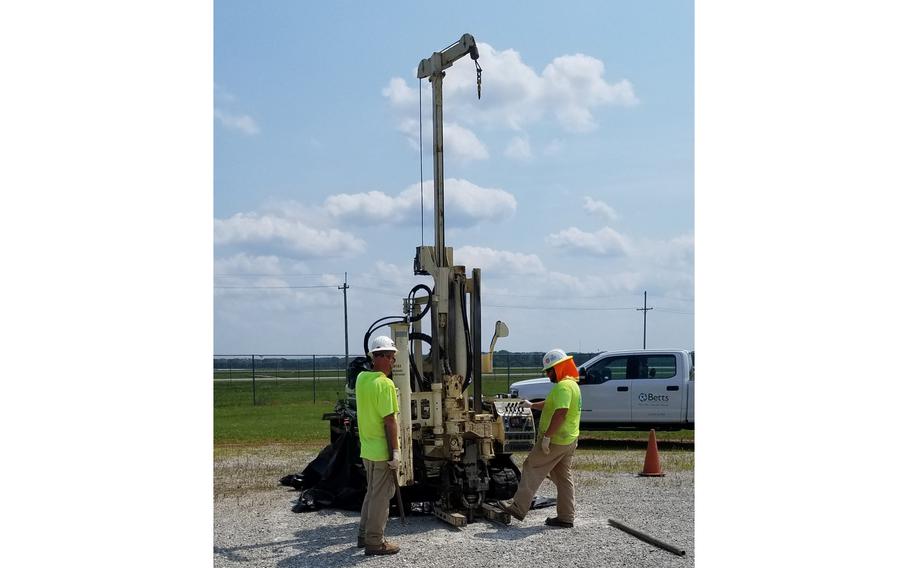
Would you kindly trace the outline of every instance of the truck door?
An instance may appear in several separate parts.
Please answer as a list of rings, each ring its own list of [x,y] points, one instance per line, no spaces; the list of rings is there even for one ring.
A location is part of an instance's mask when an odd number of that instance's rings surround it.
[[[685,366],[674,353],[631,356],[627,373],[631,377],[631,420],[636,423],[678,423],[683,421],[684,382],[686,378],[682,376]]]
[[[586,376],[579,384],[582,397],[582,407],[581,418],[582,422],[592,421],[603,423],[629,423],[631,418],[630,382],[626,377],[629,356],[617,356],[615,357],[606,357],[586,368]]]

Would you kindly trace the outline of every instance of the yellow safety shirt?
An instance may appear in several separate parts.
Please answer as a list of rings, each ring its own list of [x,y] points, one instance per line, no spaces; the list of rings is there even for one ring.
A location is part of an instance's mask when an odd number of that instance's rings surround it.
[[[365,459],[376,461],[387,461],[391,459],[388,448],[384,424],[384,417],[399,412],[396,388],[393,382],[380,371],[363,371],[357,376],[355,390],[357,409],[357,419],[361,449],[360,456]]]
[[[554,385],[547,397],[542,410],[540,422],[540,437],[546,431],[550,424],[554,413],[558,409],[564,408],[568,409],[565,419],[557,431],[551,438],[551,444],[567,445],[576,440],[580,432],[581,393],[577,382],[571,378],[565,378]]]

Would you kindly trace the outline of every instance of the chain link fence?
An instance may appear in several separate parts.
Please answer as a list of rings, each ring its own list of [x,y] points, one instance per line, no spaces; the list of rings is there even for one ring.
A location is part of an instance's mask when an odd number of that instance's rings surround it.
[[[347,365],[356,355],[346,357],[342,354],[215,354],[213,358],[213,369],[215,406],[243,404],[247,401],[254,405],[265,405],[292,402],[305,403],[332,402],[344,397]],[[502,393],[511,382],[542,376],[538,362],[543,353],[523,353],[495,352],[494,357],[494,371],[483,376],[493,380]]]
[[[235,400],[245,393],[253,405],[269,404],[278,399],[283,401],[312,402],[335,400],[345,393],[345,385],[347,364],[345,355],[329,354],[215,354],[213,361],[213,375],[217,405],[220,400]]]

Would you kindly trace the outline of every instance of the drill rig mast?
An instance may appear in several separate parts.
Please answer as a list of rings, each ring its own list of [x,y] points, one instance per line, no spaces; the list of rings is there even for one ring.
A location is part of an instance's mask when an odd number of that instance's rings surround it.
[[[402,459],[398,480],[405,494],[429,496],[435,515],[458,527],[478,515],[503,522],[509,522],[509,516],[486,504],[485,500],[510,498],[515,492],[520,473],[511,458],[510,451],[530,449],[534,442],[534,427],[530,411],[519,408],[517,400],[491,399],[484,401],[482,391],[481,338],[481,272],[479,268],[468,269],[454,263],[453,249],[445,244],[443,141],[443,81],[446,69],[467,54],[475,61],[479,99],[482,70],[477,62],[479,56],[474,37],[465,33],[459,41],[421,61],[416,77],[430,80],[433,92],[434,199],[435,246],[417,246],[414,262],[414,275],[427,275],[433,278],[433,288],[417,285],[404,301],[404,317],[389,325],[400,355],[393,368],[393,380],[399,392]],[[508,335],[508,326],[498,321],[494,339]],[[429,311],[428,334],[422,330],[422,320]],[[423,356],[423,342],[430,346],[428,357]],[[364,336],[364,351],[374,327]],[[420,497],[411,497],[412,502],[424,500]],[[473,398],[467,389],[473,384]],[[416,296],[421,289],[426,296]]]

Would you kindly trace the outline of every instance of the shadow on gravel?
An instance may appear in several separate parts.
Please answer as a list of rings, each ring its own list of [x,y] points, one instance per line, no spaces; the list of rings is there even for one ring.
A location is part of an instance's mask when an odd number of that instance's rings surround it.
[[[363,554],[363,550],[356,547],[356,541],[359,522],[359,513],[343,512],[355,521],[341,525],[333,524],[295,532],[294,538],[232,547],[214,547],[214,553],[230,561],[239,563],[254,562],[261,566],[263,560],[273,560],[276,566],[287,568],[309,566],[340,566],[351,565],[367,559]],[[342,550],[326,553],[325,548],[336,548],[340,545],[346,545]],[[289,553],[289,549],[300,550],[299,554]],[[252,557],[244,552],[259,551]],[[319,516],[320,512],[309,513]]]
[[[583,438],[579,438],[578,445],[578,449],[606,449],[629,450],[645,450],[647,447],[647,440],[616,440]],[[694,451],[694,442],[688,441],[662,441],[658,440],[658,447],[659,451]]]
[[[310,515],[334,515],[341,514],[353,521],[342,524],[332,524],[298,531],[294,534],[294,538],[233,547],[215,547],[214,553],[232,562],[262,565],[264,561],[272,561],[274,566],[281,568],[326,567],[335,567],[355,565],[373,559],[364,555],[364,550],[356,547],[356,542],[360,516],[358,512],[342,511],[334,509],[304,513]],[[398,517],[391,517],[386,526],[385,535],[389,540],[396,541],[403,535],[425,532],[437,527],[439,521],[431,516],[418,515],[408,518],[408,525],[402,525]],[[252,555],[244,554],[251,551],[259,551]]]
[[[357,522],[299,531],[294,536],[298,538],[293,547],[301,551],[298,555],[286,556],[274,565],[282,568],[289,568],[333,566],[345,566],[354,565],[371,558],[364,555],[364,550],[356,547],[356,542],[359,520]],[[325,548],[336,547],[340,544],[347,545],[340,550],[328,551]]]
[[[477,533],[473,536],[480,539],[510,541],[521,540],[548,530],[554,530],[541,525],[531,526],[525,526],[511,525],[505,526],[497,525],[494,530]]]

